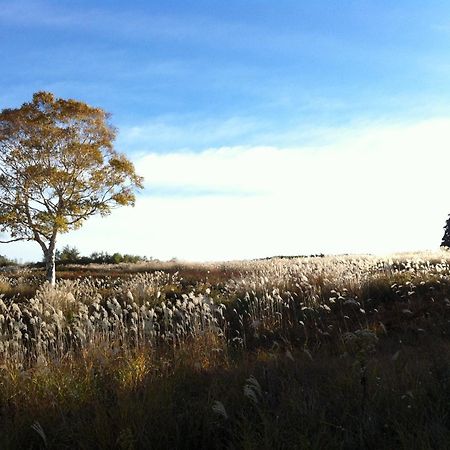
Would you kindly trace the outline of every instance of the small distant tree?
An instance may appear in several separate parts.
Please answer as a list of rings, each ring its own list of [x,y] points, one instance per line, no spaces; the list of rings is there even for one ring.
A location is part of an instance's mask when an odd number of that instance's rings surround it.
[[[446,222],[446,224],[444,228],[444,234],[442,240],[441,246],[444,247],[450,247],[450,214],[449,217]]]
[[[115,151],[113,147],[116,131],[109,123],[109,114],[99,108],[92,107],[80,101],[55,98],[53,94],[46,92],[35,93],[31,102],[25,103],[18,109],[3,109],[0,114],[0,231],[8,234],[9,238],[0,242],[27,241],[36,241],[42,249],[46,266],[46,277],[51,284],[55,284],[55,263],[56,241],[58,235],[80,227],[87,218],[95,214],[108,215],[115,206],[134,205],[136,188],[142,188],[142,178],[138,176],[132,163],[122,154]]]
[[[111,256],[111,260],[112,264],[118,264],[122,262],[123,261],[123,257],[120,253],[116,252]]]
[[[111,257],[109,254],[103,251],[101,252],[93,252],[90,256],[89,258],[90,262],[102,264],[109,263],[109,261]]]
[[[67,245],[66,247],[65,245],[61,251],[56,250],[55,259],[57,263],[74,263],[78,262],[80,258],[80,254],[77,248],[75,247],[71,247]]]
[[[0,267],[10,266],[15,265],[17,265],[17,262],[10,259],[5,256],[1,255],[0,256]]]

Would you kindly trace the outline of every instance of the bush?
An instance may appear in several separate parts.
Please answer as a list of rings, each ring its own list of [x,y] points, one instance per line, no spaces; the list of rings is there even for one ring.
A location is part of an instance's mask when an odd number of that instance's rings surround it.
[[[17,262],[6,257],[7,256],[0,255],[0,267],[12,266],[17,265]]]

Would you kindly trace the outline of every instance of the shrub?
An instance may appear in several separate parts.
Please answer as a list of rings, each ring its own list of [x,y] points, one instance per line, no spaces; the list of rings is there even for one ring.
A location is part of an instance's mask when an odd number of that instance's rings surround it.
[[[0,267],[12,266],[17,265],[17,262],[6,257],[7,256],[0,255]]]

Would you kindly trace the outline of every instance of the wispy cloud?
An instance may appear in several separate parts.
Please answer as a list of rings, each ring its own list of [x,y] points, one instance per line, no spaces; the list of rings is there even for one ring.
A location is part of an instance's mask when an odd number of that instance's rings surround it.
[[[246,140],[248,136],[254,135],[264,127],[264,120],[258,121],[254,118],[237,116],[223,119],[218,117],[201,119],[182,115],[178,117],[163,117],[154,119],[142,125],[126,126],[120,127],[118,144],[130,150],[140,151],[157,150],[176,150],[194,148],[203,148],[224,143]]]
[[[144,10],[122,9],[119,13],[107,8],[92,7],[83,9],[70,6],[57,5],[44,1],[35,1],[20,0],[13,2],[1,1],[0,19],[8,22],[31,26],[42,26],[68,29],[73,28],[112,34],[126,35],[131,38],[141,38],[145,36],[152,36],[180,41],[189,39],[213,42],[220,38],[237,38],[248,33],[249,29],[258,30],[248,25],[216,19],[208,15],[192,14],[185,14],[181,16],[174,14],[149,13]],[[206,40],[205,34],[209,34]]]
[[[26,0],[17,0],[13,2],[0,1],[0,20],[10,24],[14,23],[22,26],[45,27],[68,30],[81,30],[96,34],[106,34],[130,39],[141,40],[146,38],[171,40],[178,42],[189,42],[217,48],[225,47],[242,52],[250,50],[261,54],[268,53],[283,55],[301,51],[305,55],[317,57],[324,51],[330,59],[365,59],[364,42],[352,42],[329,30],[313,30],[304,23],[300,26],[274,30],[268,29],[264,22],[238,20],[235,16],[232,20],[216,16],[212,7],[209,12],[199,13],[163,13],[149,10],[149,8],[124,8],[119,11],[110,8],[95,6],[80,8],[73,4],[53,3],[43,0],[34,1]]]
[[[254,192],[250,190],[243,191],[236,188],[230,187],[221,188],[219,187],[198,187],[179,184],[175,181],[171,186],[151,182],[146,184],[146,189],[145,193],[141,195],[146,198],[166,198],[173,199],[178,198],[187,200],[196,198],[209,197],[234,198],[251,197],[262,195],[258,192]]]

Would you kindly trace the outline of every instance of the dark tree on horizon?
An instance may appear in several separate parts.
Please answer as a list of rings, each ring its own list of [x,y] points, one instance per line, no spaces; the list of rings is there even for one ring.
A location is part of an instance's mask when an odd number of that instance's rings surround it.
[[[444,229],[444,237],[443,235],[441,246],[444,247],[450,247],[450,214],[447,220]]]

